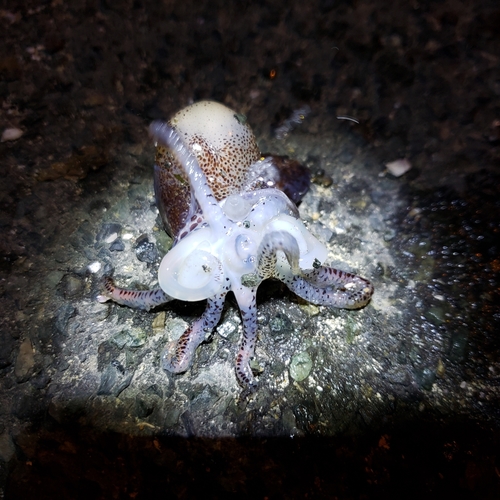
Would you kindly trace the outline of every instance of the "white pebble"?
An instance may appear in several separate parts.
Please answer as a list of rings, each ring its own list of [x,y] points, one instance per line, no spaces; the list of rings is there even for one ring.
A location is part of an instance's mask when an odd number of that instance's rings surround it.
[[[88,268],[90,272],[94,274],[98,272],[101,268],[101,263],[97,261],[88,265]]]
[[[400,177],[401,176],[412,168],[411,163],[406,159],[399,159],[392,162],[386,163],[386,167],[391,174],[396,177]]]
[[[0,142],[13,141],[18,139],[23,135],[23,131],[21,129],[15,128],[8,128],[3,131],[0,141]]]
[[[111,243],[115,241],[118,237],[118,235],[115,231],[115,233],[113,233],[109,236],[106,238],[105,242],[107,243]]]

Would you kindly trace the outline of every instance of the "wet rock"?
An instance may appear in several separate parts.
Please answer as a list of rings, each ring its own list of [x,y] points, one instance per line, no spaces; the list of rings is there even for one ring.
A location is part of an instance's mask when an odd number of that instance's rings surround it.
[[[161,399],[157,395],[151,394],[137,394],[135,402],[135,410],[137,418],[143,419],[149,417],[153,412],[161,403]]]
[[[66,274],[62,279],[60,283],[60,289],[65,299],[75,298],[78,296],[80,296],[84,288],[84,284],[81,278],[75,275],[71,274]]]
[[[272,334],[276,336],[280,336],[284,335],[289,334],[294,331],[293,324],[291,320],[285,315],[279,312],[276,316],[269,321],[269,328]]]
[[[104,321],[108,317],[110,312],[110,306],[106,303],[101,303],[96,301],[91,304],[89,308],[89,312],[96,321]]]
[[[347,149],[345,149],[339,154],[338,159],[339,161],[345,164],[347,164],[351,163],[354,157],[354,156],[353,152]]]
[[[433,306],[424,313],[425,318],[430,322],[437,326],[441,325],[445,320],[445,307],[443,306],[444,307]]]
[[[13,404],[13,414],[22,420],[33,422],[43,417],[44,411],[43,393],[28,384],[23,386],[23,390],[17,396]]]
[[[123,330],[114,335],[111,340],[121,349],[124,347],[139,347],[145,344],[147,337],[147,333],[143,330],[128,328],[130,329]]]
[[[116,344],[109,341],[105,341],[100,344],[98,348],[97,355],[97,367],[98,371],[103,371],[110,364],[113,359],[117,358],[120,354],[120,350]]]
[[[3,130],[0,140],[0,142],[13,141],[17,140],[18,139],[23,135],[23,131],[21,129],[17,128],[7,128]]]
[[[298,382],[302,381],[308,377],[311,371],[313,365],[311,357],[307,351],[303,351],[293,356],[289,367],[290,375],[294,380]]]
[[[422,369],[415,372],[416,379],[418,383],[423,389],[427,390],[431,390],[433,384],[436,378],[436,372],[427,367]]]
[[[33,347],[31,340],[27,337],[20,345],[18,353],[16,360],[14,371],[16,378],[18,382],[23,382],[27,380],[30,376],[34,367],[35,363],[35,359]]]
[[[456,362],[460,362],[465,358],[467,350],[469,337],[468,330],[465,328],[459,328],[452,333],[449,345],[449,355],[451,360]]]
[[[11,365],[12,361],[12,354],[14,350],[15,341],[10,334],[6,331],[2,331],[0,334],[0,369],[5,368]]]
[[[108,365],[108,366],[102,373],[99,387],[97,391],[97,395],[112,395],[116,397],[126,388],[129,386],[133,376],[133,372],[130,372],[123,367],[120,363],[115,360]]]
[[[74,249],[78,251],[83,248],[92,246],[94,242],[94,232],[93,225],[89,221],[85,220],[81,224],[77,230],[71,235],[69,239],[70,243]]]
[[[158,250],[162,256],[168,252],[172,245],[172,238],[164,231],[158,231],[155,235],[156,242]]]
[[[64,247],[60,247],[54,254],[54,260],[59,263],[65,263],[71,260],[71,259],[73,255],[73,251],[65,246]]]
[[[120,238],[118,238],[110,245],[109,250],[112,252],[120,252],[125,250],[125,245],[122,239]]]
[[[152,326],[153,331],[163,331],[165,327],[166,313],[163,311],[158,314],[155,317],[153,321]]]
[[[137,239],[135,247],[135,252],[137,257],[140,261],[145,262],[151,264],[155,263],[159,257],[158,252],[154,243],[150,242],[147,235],[143,235]]]
[[[6,463],[10,461],[10,459],[14,456],[15,452],[15,446],[9,433],[4,431],[0,436],[0,460]]]
[[[38,390],[43,389],[47,387],[51,380],[51,378],[48,374],[44,373],[41,373],[31,378],[30,382],[33,387]]]
[[[79,419],[86,411],[85,406],[87,402],[86,398],[76,398],[68,400],[59,395],[52,398],[48,406],[48,413],[55,421],[63,424],[68,423],[73,423]]]
[[[96,241],[99,245],[99,243],[111,243],[115,241],[121,234],[122,228],[121,224],[115,223],[105,223],[98,232],[96,236]]]
[[[72,304],[68,303],[64,303],[56,312],[56,317],[55,326],[58,331],[63,334],[67,334],[68,323],[77,313],[76,308]]]

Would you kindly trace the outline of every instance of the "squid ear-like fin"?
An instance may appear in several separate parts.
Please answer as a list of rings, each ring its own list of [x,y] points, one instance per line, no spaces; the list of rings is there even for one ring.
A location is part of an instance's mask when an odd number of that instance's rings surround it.
[[[172,237],[174,236],[174,231],[169,221],[169,218],[167,214],[167,208],[168,206],[167,201],[165,198],[166,193],[162,186],[164,183],[162,180],[162,169],[159,165],[155,163],[154,166],[154,188],[156,204],[160,214],[164,227],[165,231]]]
[[[267,153],[262,155],[262,158],[250,166],[247,177],[247,181],[244,187],[245,192],[255,189],[273,187],[283,192],[296,204],[300,202],[309,189],[310,185],[311,174],[309,169],[298,162],[286,156],[272,155]]]
[[[183,170],[188,183],[205,219],[213,229],[219,232],[224,230],[224,227],[227,222],[227,218],[218,203],[209,185],[205,174],[201,168],[195,156],[183,142],[178,132],[166,123],[158,121],[153,121],[149,128],[150,135],[154,142],[169,149],[179,163]],[[177,201],[177,199],[173,194],[167,192],[168,199]],[[185,196],[184,200],[190,200],[190,196]],[[170,224],[173,229],[173,225],[170,220]],[[187,206],[190,201],[186,201]]]
[[[181,167],[172,166],[169,170],[155,162],[154,167],[154,188],[156,203],[166,232],[172,237],[176,237],[189,219],[200,210],[191,187],[180,169],[180,174],[175,172]]]

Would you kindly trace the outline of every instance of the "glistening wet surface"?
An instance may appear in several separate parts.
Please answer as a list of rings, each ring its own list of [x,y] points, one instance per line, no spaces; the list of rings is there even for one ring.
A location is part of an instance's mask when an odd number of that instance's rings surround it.
[[[427,494],[493,498],[498,497],[499,309],[499,194],[500,94],[498,8],[493,2],[392,3],[390,8],[373,2],[279,2],[228,6],[222,2],[123,2],[2,5],[0,65],[0,131],[10,130],[0,143],[1,263],[1,371],[0,452],[3,494],[8,498],[147,498],[159,487],[178,498],[193,498],[202,486],[206,496],[353,498],[408,494],[409,489]],[[259,289],[259,336],[253,368],[261,384],[256,394],[241,402],[233,365],[242,324],[236,303],[228,299],[220,325],[197,351],[192,369],[176,376],[160,369],[160,351],[203,312],[204,303],[176,302],[148,313],[96,302],[100,276],[110,272],[121,286],[154,286],[158,265],[171,242],[161,228],[152,188],[154,149],[146,133],[152,119],[166,119],[187,104],[203,99],[217,100],[245,115],[257,136],[261,151],[290,155],[310,168],[316,181],[299,208],[308,230],[327,243],[331,265],[370,278],[376,288],[371,304],[357,312],[314,306],[298,299],[278,282],[269,281]],[[311,109],[302,123],[287,127],[292,116],[307,105]],[[400,177],[394,167],[385,165],[406,158],[411,168]]]

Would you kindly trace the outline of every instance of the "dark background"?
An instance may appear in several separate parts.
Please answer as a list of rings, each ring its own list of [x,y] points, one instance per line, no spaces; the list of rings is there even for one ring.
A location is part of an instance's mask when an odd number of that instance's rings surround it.
[[[365,498],[412,497],[498,498],[500,494],[499,431],[499,290],[498,277],[500,118],[500,9],[496,1],[285,1],[253,2],[201,1],[58,1],[46,2],[0,2],[0,129],[19,128],[24,134],[16,141],[0,142],[1,326],[0,485],[5,498],[148,498],[157,494],[179,498],[227,498]],[[152,154],[145,129],[152,119],[165,118],[194,100],[218,100],[247,115],[264,150],[278,147],[272,133],[296,109],[308,104],[312,111],[300,130],[298,144],[319,143],[339,135],[345,156],[358,148],[371,154],[366,169],[375,180],[385,161],[407,157],[413,166],[397,189],[402,201],[401,214],[392,218],[394,252],[400,257],[396,281],[415,279],[415,264],[405,253],[414,238],[424,235],[438,252],[432,276],[454,311],[440,328],[457,334],[446,352],[450,376],[445,385],[449,399],[468,400],[462,411],[435,407],[419,414],[418,407],[430,390],[422,371],[413,391],[371,416],[359,411],[351,424],[324,430],[315,426],[319,411],[312,407],[295,414],[301,433],[293,438],[275,429],[267,435],[256,432],[259,411],[239,410],[239,438],[200,437],[184,422],[187,436],[170,435],[167,427],[146,437],[94,427],[78,403],[55,409],[56,374],[67,369],[58,349],[51,350],[57,320],[72,318],[73,309],[59,309],[91,292],[66,243],[82,221],[73,214],[84,205],[90,220],[99,220],[118,195],[120,184],[139,184],[149,176]],[[42,272],[46,259],[56,259],[58,269],[72,270],[61,286],[58,275]],[[471,385],[480,381],[483,387],[459,397],[461,378]],[[94,243],[94,226],[77,241],[81,249]],[[326,169],[319,155],[308,157],[311,169]],[[359,126],[336,118],[345,115],[358,119]],[[408,216],[416,206],[423,214],[415,219]],[[414,313],[414,322],[429,320]],[[331,420],[341,419],[332,408]]]

